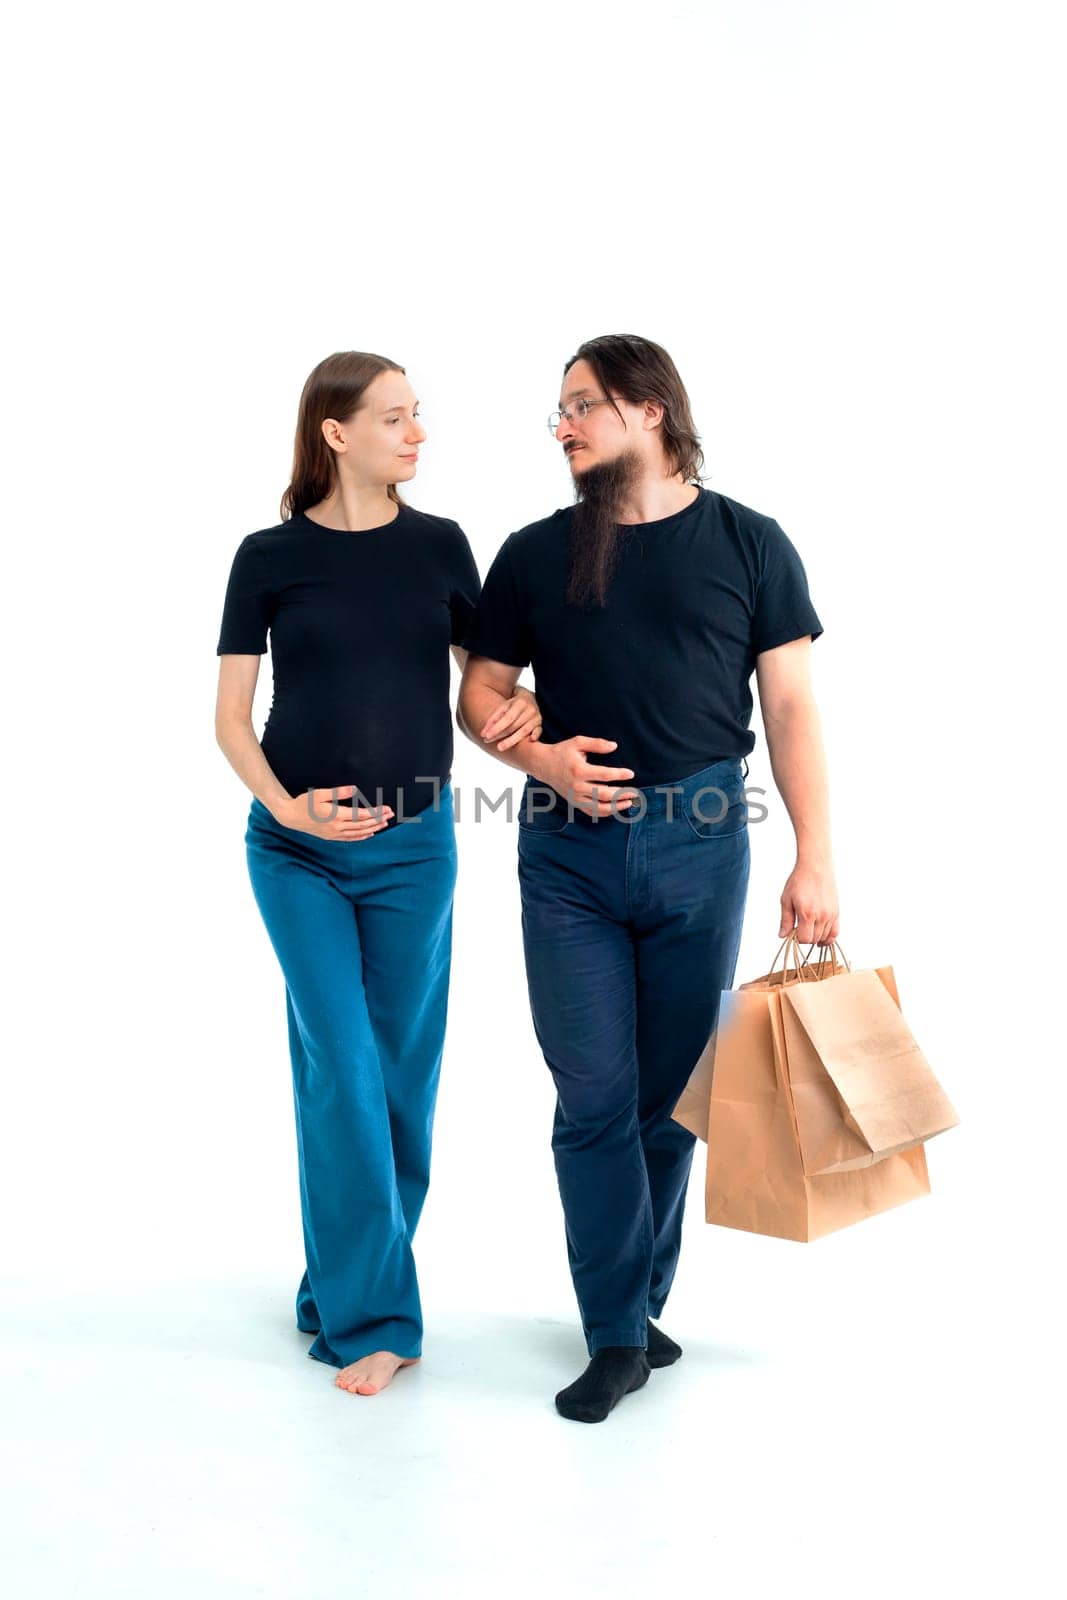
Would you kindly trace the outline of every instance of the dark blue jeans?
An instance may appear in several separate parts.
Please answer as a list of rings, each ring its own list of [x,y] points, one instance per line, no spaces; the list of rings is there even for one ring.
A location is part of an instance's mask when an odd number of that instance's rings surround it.
[[[518,854],[526,969],[534,1026],[558,1093],[552,1143],[564,1215],[570,1267],[589,1352],[608,1346],[646,1346],[646,1316],[659,1317],[673,1280],[679,1252],[685,1195],[695,1139],[670,1116],[717,1019],[720,991],[732,986],[741,936],[750,860],[742,764],[731,757],[667,787],[644,789],[631,814],[594,820],[559,798],[547,810],[551,792],[529,780],[520,805]]]

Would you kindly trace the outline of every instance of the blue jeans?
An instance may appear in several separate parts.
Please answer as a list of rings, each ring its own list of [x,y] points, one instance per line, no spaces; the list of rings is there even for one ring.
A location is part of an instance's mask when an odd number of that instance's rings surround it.
[[[558,1090],[552,1144],[564,1216],[570,1268],[590,1355],[606,1346],[646,1346],[646,1316],[659,1317],[676,1271],[694,1138],[670,1116],[717,1019],[720,991],[731,987],[741,938],[750,856],[741,762],[731,757],[676,783],[671,794],[644,788],[645,810],[635,801],[633,815],[593,819],[557,798],[548,810],[530,809],[546,805],[550,791],[529,781],[520,804],[518,857],[526,970],[535,1031]]]
[[[412,1244],[429,1181],[431,1134],[446,1021],[456,857],[451,785],[441,785],[439,805],[361,841],[326,840],[279,824],[257,798],[252,801],[246,835],[247,861],[254,894],[285,979],[306,1267],[297,1295],[297,1325],[316,1336],[308,1355],[339,1368],[382,1348],[407,1358],[421,1355],[422,1319]]]

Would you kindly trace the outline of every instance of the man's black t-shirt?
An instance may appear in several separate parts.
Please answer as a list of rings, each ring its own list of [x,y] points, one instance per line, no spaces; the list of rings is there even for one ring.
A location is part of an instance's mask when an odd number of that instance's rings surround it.
[[[803,636],[817,637],[824,631],[811,603],[801,558],[777,522],[702,486],[693,502],[678,513],[650,523],[619,526],[620,552],[603,608],[566,605],[571,506],[510,535],[491,564],[465,643],[471,652],[517,667],[532,663],[545,743],[580,735],[617,740],[616,751],[588,756],[592,764],[632,768],[636,787],[648,787],[684,778],[723,758],[748,754],[756,742],[749,726],[753,703],[749,683],[759,653]]]
[[[434,803],[435,789],[428,779],[448,780],[453,755],[449,647],[462,641],[479,593],[479,576],[467,539],[457,523],[403,506],[392,523],[358,533],[329,529],[300,513],[282,524],[247,535],[233,557],[216,654],[263,654],[269,631],[275,692],[260,744],[270,766],[290,795],[311,788],[355,784],[368,802],[392,805],[396,823]]]

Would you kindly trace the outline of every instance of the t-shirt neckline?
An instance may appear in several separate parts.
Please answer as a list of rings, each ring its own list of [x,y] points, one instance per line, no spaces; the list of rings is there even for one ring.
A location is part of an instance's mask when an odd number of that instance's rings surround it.
[[[666,517],[636,524],[628,523],[616,523],[617,528],[636,531],[643,530],[656,530],[665,528],[697,511],[707,498],[708,492],[702,485],[697,485],[698,493],[689,504],[670,514]]]
[[[337,535],[351,537],[361,537],[365,535],[384,533],[393,528],[400,522],[407,508],[404,504],[400,504],[396,515],[390,521],[370,528],[355,530],[330,528],[309,517],[304,511],[297,512],[291,520],[310,531],[331,535]]]

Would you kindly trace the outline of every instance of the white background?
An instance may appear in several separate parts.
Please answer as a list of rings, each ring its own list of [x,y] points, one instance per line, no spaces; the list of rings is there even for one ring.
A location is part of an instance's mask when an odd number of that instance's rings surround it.
[[[1062,256],[1056,231],[1060,82],[1052,5],[799,3],[584,5],[52,6],[12,30],[4,113],[9,157],[4,650],[8,768],[4,1399],[13,1594],[57,1597],[575,1594],[940,1594],[950,1582],[1052,1592],[1051,1477],[1058,1463],[1062,1096],[1060,738]],[[812,650],[829,763],[843,946],[855,965],[894,963],[905,1013],[963,1121],[929,1148],[932,1196],[809,1247],[706,1228],[695,1174],[678,1286],[663,1320],[687,1354],[596,1429],[562,1423],[550,1401],[583,1365],[548,1141],[553,1093],[527,1017],[511,827],[462,821],[452,996],[430,1198],[417,1245],[428,1330],[424,1363],[370,1403],[339,1394],[291,1324],[302,1259],[282,981],[248,886],[242,841],[249,798],[213,742],[215,649],[228,564],[243,534],[276,521],[304,377],[331,350],[373,349],[407,366],[430,430],[411,502],[462,522],[484,571],[506,533],[570,500],[568,473],[544,425],[572,350],[598,332],[638,332],[666,345],[687,381],[713,487],[777,518],[800,550],[825,633]],[[767,969],[792,856],[789,822],[775,794],[757,828],[739,982]],[[500,789],[512,776],[457,738],[456,787]],[[773,787],[757,709],[750,783]],[[256,719],[270,704],[265,660]]]

